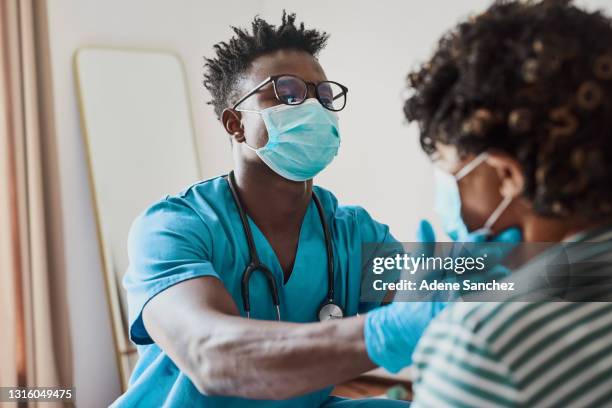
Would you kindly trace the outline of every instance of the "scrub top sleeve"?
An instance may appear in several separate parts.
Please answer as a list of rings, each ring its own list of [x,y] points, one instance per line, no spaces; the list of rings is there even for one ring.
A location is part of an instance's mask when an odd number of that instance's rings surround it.
[[[373,219],[369,213],[364,208],[357,206],[353,207],[356,221],[361,238],[362,243],[394,243],[398,241],[390,233],[388,225],[379,222]]]
[[[135,344],[153,344],[152,340],[145,328],[142,319],[142,310],[150,299],[169,287],[186,280],[204,276],[213,276],[220,279],[210,261],[210,257],[212,241],[210,232],[202,219],[188,204],[177,198],[169,198],[155,204],[135,220],[130,230],[128,244],[129,267],[123,280],[123,285],[127,292],[129,315],[130,337]]]
[[[373,274],[371,268],[372,262],[375,257],[394,257],[395,254],[403,252],[403,248],[399,242],[391,234],[388,226],[373,219],[369,213],[362,207],[354,206],[355,221],[361,238],[362,250],[362,260],[361,283],[361,288],[372,288],[371,280],[375,278],[379,279],[381,277]],[[364,313],[375,308],[380,306],[386,294],[377,292],[375,297],[381,297],[376,301],[361,301],[359,307],[359,312]],[[385,281],[396,281],[399,276],[399,271],[387,271],[383,277]],[[367,296],[369,299],[373,296]]]

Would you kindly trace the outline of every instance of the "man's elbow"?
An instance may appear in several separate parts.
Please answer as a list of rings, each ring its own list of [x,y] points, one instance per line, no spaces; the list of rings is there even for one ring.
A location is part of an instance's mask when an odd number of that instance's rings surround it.
[[[260,400],[282,400],[291,398],[297,396],[297,393],[292,393],[288,390],[276,389],[258,386],[257,382],[253,381],[247,384],[246,376],[238,374],[231,375],[220,367],[220,370],[212,369],[202,369],[196,376],[192,376],[191,379],[197,390],[204,395],[211,396],[226,396],[237,397]]]
[[[204,395],[211,396],[220,396],[237,397],[258,400],[284,400],[296,397],[302,394],[296,392],[291,392],[291,390],[274,390],[260,389],[256,387],[241,386],[236,384],[228,385],[222,385],[218,377],[203,377],[193,382],[197,390]]]
[[[249,382],[247,378],[248,374],[237,362],[231,348],[225,342],[213,341],[209,338],[192,341],[189,347],[189,371],[188,376],[198,391],[206,396],[228,396],[261,399],[271,399],[269,394],[265,392],[257,392],[256,381]]]
[[[213,350],[211,339],[207,337],[191,341],[188,348],[189,369],[187,374],[193,384],[200,393],[211,396],[230,395],[227,388],[231,378],[226,378],[227,369],[223,365],[224,356],[219,354],[219,350]]]
[[[235,349],[239,347],[240,341],[233,337],[226,337],[218,335],[208,335],[197,340],[192,340],[189,345],[189,366],[188,375],[197,390],[204,395],[213,396],[229,396],[253,399],[274,400],[284,400],[301,395],[309,390],[302,388],[304,384],[288,384],[273,380],[255,367],[246,367],[243,359],[237,356],[242,354]]]
[[[204,374],[199,374],[195,376],[190,376],[191,381],[197,390],[202,394],[208,396],[237,396],[230,393],[226,390],[218,386],[216,381],[219,380],[212,377]]]
[[[199,358],[200,364],[194,372],[194,374],[189,376],[192,382],[198,391],[204,395],[211,396],[229,396],[260,400],[284,400],[296,397],[303,394],[302,390],[295,389],[287,384],[284,387],[279,384],[272,384],[259,377],[254,378],[249,374],[248,370],[237,369],[231,368],[236,366],[232,361],[232,356],[228,353],[220,353],[216,352],[208,356],[204,355]],[[227,358],[226,362],[222,361]]]
[[[192,365],[191,373],[188,376],[196,388],[201,394],[209,396],[238,396],[235,392],[234,388],[231,384],[231,380],[230,376],[223,374],[225,371],[223,367],[218,367],[218,363],[204,356],[198,358],[197,363]]]

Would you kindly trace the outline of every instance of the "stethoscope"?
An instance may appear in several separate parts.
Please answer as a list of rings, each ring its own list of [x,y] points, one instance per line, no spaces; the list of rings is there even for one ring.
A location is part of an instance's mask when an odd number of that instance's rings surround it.
[[[255,245],[251,229],[237,190],[233,171],[228,174],[227,179],[233,199],[238,210],[249,250],[250,259],[241,277],[241,293],[243,305],[247,318],[250,318],[251,307],[250,306],[249,283],[251,277],[254,272],[258,270],[263,273],[271,292],[273,305],[276,308],[277,320],[281,321],[279,296],[276,281],[274,275],[268,267],[260,261]],[[315,192],[313,190],[312,197],[317,209],[324,233],[327,256],[328,290],[326,299],[319,308],[318,313],[319,322],[334,319],[339,319],[344,317],[344,311],[340,306],[334,303],[334,262],[331,235],[327,222],[325,218],[322,206]]]

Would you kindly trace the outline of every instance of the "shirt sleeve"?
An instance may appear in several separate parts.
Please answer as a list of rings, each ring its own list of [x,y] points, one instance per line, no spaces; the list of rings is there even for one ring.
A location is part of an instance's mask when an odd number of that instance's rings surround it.
[[[167,198],[151,207],[134,221],[129,233],[128,244],[129,267],[123,280],[123,285],[127,292],[129,314],[130,338],[136,344],[151,344],[153,341],[146,330],[142,320],[142,311],[147,302],[164,290],[182,281],[204,276],[213,276],[219,278],[210,261],[211,247],[211,235],[205,223],[195,211],[179,198]]]
[[[358,228],[360,233],[361,239],[363,243],[393,243],[397,242],[390,232],[388,225],[379,222],[373,219],[371,215],[363,208],[355,205],[353,208]]]
[[[521,406],[519,395],[508,366],[496,356],[484,339],[460,319],[453,318],[452,307],[440,314],[438,318],[431,323],[423,335],[413,356],[413,385],[414,399],[411,407],[417,408],[428,407],[468,407],[481,406],[510,407]]]

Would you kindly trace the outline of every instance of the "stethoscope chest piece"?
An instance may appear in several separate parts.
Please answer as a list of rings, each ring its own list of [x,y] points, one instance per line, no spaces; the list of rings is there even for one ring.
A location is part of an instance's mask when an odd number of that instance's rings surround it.
[[[342,319],[344,316],[344,312],[342,308],[336,304],[332,302],[328,302],[323,304],[320,308],[318,314],[319,321],[324,321],[336,319]]]

